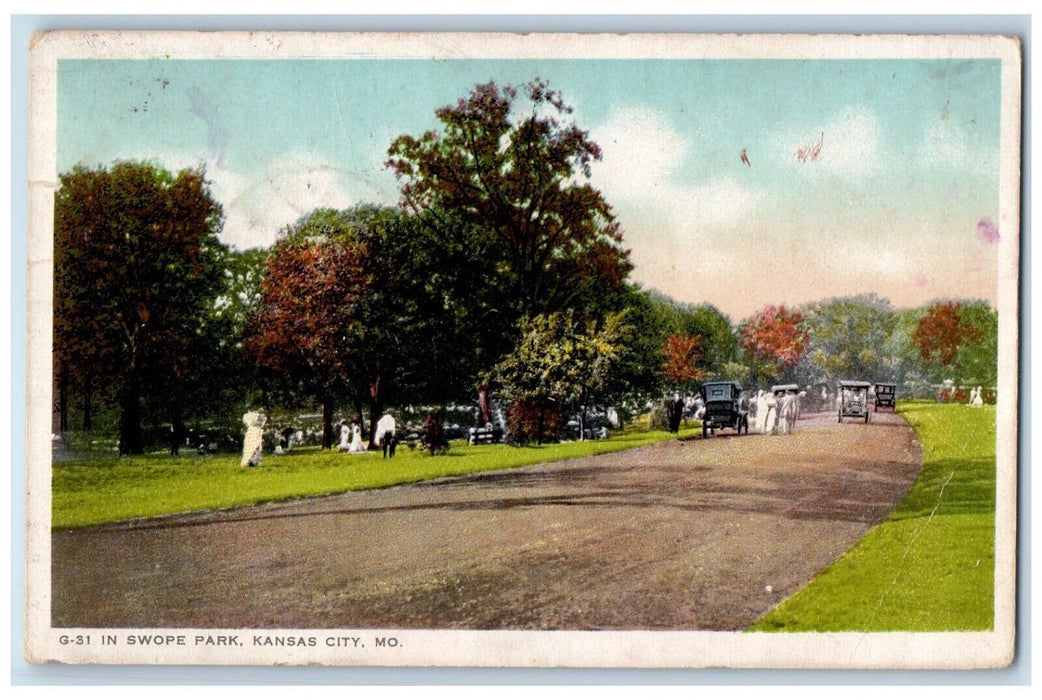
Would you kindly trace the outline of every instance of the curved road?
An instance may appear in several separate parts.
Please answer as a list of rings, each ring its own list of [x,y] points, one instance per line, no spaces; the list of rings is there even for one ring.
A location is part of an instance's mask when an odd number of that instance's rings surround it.
[[[892,510],[920,471],[923,453],[914,433],[897,415],[878,413],[869,425],[820,416],[800,421],[793,436],[719,435],[706,440],[672,441],[619,453],[365,492],[58,532],[52,535],[52,626],[62,627],[596,629],[741,630],[830,564]]]

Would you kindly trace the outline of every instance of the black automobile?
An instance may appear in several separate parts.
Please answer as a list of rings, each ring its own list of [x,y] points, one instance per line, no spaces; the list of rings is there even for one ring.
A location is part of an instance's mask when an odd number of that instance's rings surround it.
[[[702,437],[704,438],[715,429],[731,428],[741,434],[743,430],[748,434],[748,411],[740,409],[740,402],[742,387],[738,381],[716,381],[704,383],[701,388],[701,395],[705,406],[702,421]]]
[[[878,411],[880,407],[888,407],[893,410],[896,404],[896,384],[888,383],[875,383],[875,411]]]

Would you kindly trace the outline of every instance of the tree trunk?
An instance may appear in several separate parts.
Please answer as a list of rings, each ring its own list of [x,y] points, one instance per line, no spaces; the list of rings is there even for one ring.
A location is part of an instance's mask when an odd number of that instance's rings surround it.
[[[478,404],[481,420],[481,425],[484,426],[492,421],[491,410],[488,394],[488,386],[485,384],[481,384],[478,388]]]
[[[91,370],[86,370],[84,378],[84,389],[83,424],[82,426],[84,431],[91,431],[93,426],[93,376]]]
[[[586,431],[587,421],[588,403],[589,403],[586,389],[584,387],[580,394],[579,413],[579,430],[580,432],[579,441],[582,442],[586,440]]]
[[[183,416],[180,400],[176,399],[172,408],[171,425],[171,432],[170,453],[173,457],[178,455],[184,433]]]
[[[380,395],[380,390],[381,378],[378,374],[370,383],[369,394],[369,421],[370,427],[368,445],[368,449],[376,449],[376,426],[382,412],[382,403]]]
[[[366,433],[366,425],[362,402],[356,397],[353,403],[354,417],[357,417],[358,422],[364,436]]]
[[[323,427],[321,449],[332,449],[333,437],[332,419],[333,405],[331,397],[324,397],[322,403],[322,415]]]
[[[60,363],[59,382],[59,432],[64,435],[69,430],[69,388],[70,374],[67,362],[63,361]]]
[[[143,442],[140,424],[140,382],[135,369],[131,369],[125,379],[121,390],[120,405],[119,455],[136,455],[143,454]]]

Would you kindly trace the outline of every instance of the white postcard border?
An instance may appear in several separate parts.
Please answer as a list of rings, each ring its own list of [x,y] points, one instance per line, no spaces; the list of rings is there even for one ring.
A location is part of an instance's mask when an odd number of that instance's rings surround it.
[[[971,36],[831,35],[633,35],[416,33],[194,32],[51,32],[34,38],[30,64],[30,83],[27,389],[26,657],[33,662],[154,664],[310,664],[385,666],[736,668],[983,668],[1004,666],[1012,660],[1015,630],[1017,434],[1021,60],[1019,43],[1012,38]],[[1000,362],[997,459],[995,629],[988,633],[878,633],[820,634],[681,632],[492,632],[425,630],[277,630],[282,637],[316,637],[316,647],[265,647],[252,643],[257,630],[71,630],[50,628],[50,372],[53,194],[56,188],[56,128],[57,61],[66,58],[438,58],[861,58],[994,58],[1003,60],[999,270]],[[186,637],[185,645],[79,645],[76,637],[113,635],[125,642],[130,634]],[[372,647],[320,647],[328,637],[372,638]],[[223,636],[240,639],[242,647],[195,644],[195,638]]]

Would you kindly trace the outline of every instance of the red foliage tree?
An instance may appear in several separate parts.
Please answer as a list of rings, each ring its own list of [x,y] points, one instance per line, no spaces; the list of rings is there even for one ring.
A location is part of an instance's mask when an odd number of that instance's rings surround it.
[[[912,336],[912,344],[918,351],[922,359],[928,363],[939,364],[946,370],[960,370],[957,361],[960,347],[967,343],[978,342],[982,337],[982,331],[964,318],[962,302],[940,301],[931,305],[926,314],[919,322]]]
[[[670,334],[663,345],[662,351],[665,358],[663,369],[667,381],[679,386],[683,386],[701,380],[705,373],[696,365],[701,358],[700,341],[697,336],[685,336],[677,334]]]
[[[318,398],[323,408],[323,448],[332,446],[332,412],[335,399],[346,392],[361,325],[357,306],[370,281],[362,266],[363,255],[358,245],[343,239],[291,235],[276,244],[269,256],[259,309],[253,317],[246,343],[246,351],[261,367],[304,389]]]
[[[221,288],[222,265],[226,250],[216,237],[223,224],[221,206],[213,199],[203,171],[187,170],[174,174],[148,163],[119,162],[108,168],[76,167],[61,176],[54,204],[54,341],[63,428],[67,427],[67,390],[77,374],[84,391],[84,428],[90,428],[91,397],[95,380],[113,384],[119,392],[119,454],[143,453],[141,396],[163,392],[169,418],[176,424],[180,421],[184,386],[202,381],[197,372],[200,354],[207,351],[198,341],[198,330],[206,319]]]
[[[526,444],[533,439],[539,444],[557,441],[564,430],[568,419],[568,413],[563,403],[545,395],[534,395],[517,399],[508,408],[506,418],[511,441],[520,444]]]
[[[788,310],[785,305],[766,307],[749,318],[742,326],[740,344],[749,354],[753,360],[761,369],[774,376],[779,376],[792,369],[805,357],[809,347],[809,333],[802,326],[804,318],[800,313]]]

